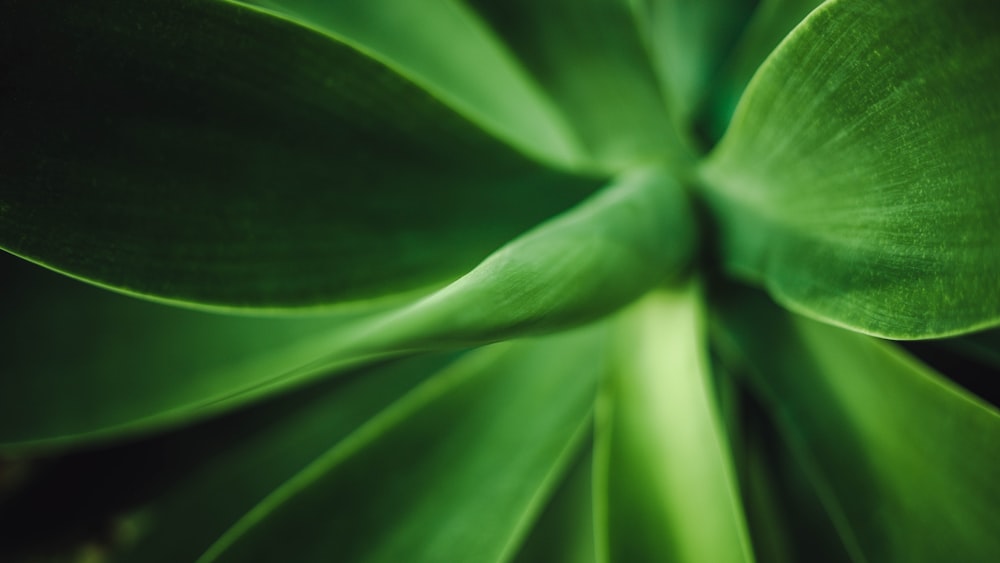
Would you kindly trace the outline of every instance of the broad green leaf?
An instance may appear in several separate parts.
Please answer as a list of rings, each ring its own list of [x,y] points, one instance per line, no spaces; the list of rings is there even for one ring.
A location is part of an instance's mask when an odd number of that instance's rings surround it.
[[[283,377],[292,378],[322,372],[324,367],[310,364],[326,355],[343,334],[349,334],[365,316],[348,314],[276,317],[226,316],[142,301],[86,285],[0,252],[4,291],[0,299],[0,339],[4,344],[0,367],[0,442],[5,449],[17,444],[103,438],[182,421],[190,417],[225,408],[264,392],[267,384]]]
[[[747,291],[730,290],[719,308],[724,329],[750,366],[750,385],[775,417],[780,433],[813,481],[816,491],[838,529],[852,560],[890,562],[990,561],[1000,559],[1000,540],[995,531],[1000,517],[1000,485],[995,476],[1000,457],[1000,412],[927,368],[891,344],[787,313]]]
[[[692,122],[709,92],[710,83],[732,48],[735,41],[754,8],[755,2],[748,0],[631,0],[637,5],[637,18],[644,30],[647,46],[674,122],[682,135],[691,135]]]
[[[499,561],[512,557],[587,436],[596,383],[603,366],[602,345],[607,333],[601,326],[536,341],[523,341],[476,352],[433,378],[354,433],[262,501],[200,558],[199,563],[274,560],[375,562]]]
[[[716,407],[705,352],[700,294],[694,282],[675,292],[656,291],[624,313],[618,338],[619,344],[606,386],[607,399],[603,399],[598,430],[595,474],[598,508],[597,532],[599,560],[633,562],[670,560],[680,563],[753,561],[727,439]]]
[[[981,0],[897,0],[875,3],[859,0],[834,0],[811,13],[766,61],[747,89],[728,132],[702,170],[706,196],[719,225],[723,259],[729,270],[762,281],[779,301],[798,312],[865,333],[903,339],[936,337],[1000,324],[1000,230],[995,227],[1000,214],[1000,103],[1000,34],[996,34],[1000,4]]]
[[[240,3],[268,8],[315,28],[356,43],[394,66],[466,116],[520,148],[547,160],[566,165],[577,164],[581,157],[580,149],[557,111],[485,25],[461,3],[451,0],[241,0]]]
[[[386,319],[379,327],[378,346],[385,340],[434,345],[479,343],[531,332],[548,331],[593,320],[616,310],[664,280],[677,277],[688,271],[697,242],[694,210],[684,190],[668,172],[658,168],[637,170],[619,177],[611,185],[572,210],[549,221],[509,243],[455,283]]]
[[[566,176],[540,167],[488,135],[389,68],[329,36],[244,6],[204,0],[85,0],[53,12],[35,1],[8,1],[0,27],[0,62],[6,73],[0,144],[5,147],[0,168],[0,245],[13,253],[119,291],[212,306],[266,308],[311,307],[443,285],[465,272],[511,237],[585,197],[597,182]]]
[[[666,161],[676,164],[686,162],[690,155],[671,123],[630,0],[463,0],[481,15],[510,46],[564,114],[568,123],[573,126],[594,166],[607,170],[618,171],[635,164],[651,161]]]
[[[12,346],[0,361],[0,442],[5,448],[100,439],[181,423],[280,391],[304,380],[403,353],[471,345],[572,326],[598,318],[629,302],[663,279],[684,272],[693,251],[695,231],[686,195],[670,176],[656,169],[629,174],[572,211],[557,217],[508,244],[467,275],[438,292],[413,303],[377,310],[361,310],[353,316],[333,313],[278,317],[229,316],[145,302],[85,285],[8,256],[3,335]]]
[[[577,460],[553,495],[551,501],[539,517],[513,563],[596,563],[594,539],[594,517],[592,491],[592,440],[586,440],[584,454]]]
[[[752,16],[709,92],[709,127],[714,138],[718,139],[725,132],[739,99],[751,78],[766,58],[791,31],[814,9],[824,0],[762,0],[753,11]]]
[[[363,370],[302,389],[283,397],[193,427],[134,443],[75,455],[77,461],[68,467],[89,474],[76,489],[60,490],[60,512],[56,515],[38,505],[39,491],[29,491],[9,503],[0,503],[0,561],[22,561],[9,553],[42,548],[49,546],[31,546],[32,529],[51,528],[52,537],[65,518],[67,528],[83,517],[97,528],[104,519],[113,527],[133,530],[111,547],[111,561],[151,563],[193,561],[223,533],[257,503],[308,464],[448,363],[450,356],[423,356]],[[62,486],[67,479],[41,471],[28,486],[45,491]]]

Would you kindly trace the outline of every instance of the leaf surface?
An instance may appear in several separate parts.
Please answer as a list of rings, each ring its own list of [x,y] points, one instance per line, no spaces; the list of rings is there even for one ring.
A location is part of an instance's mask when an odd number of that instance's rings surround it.
[[[0,247],[78,277],[128,293],[210,306],[262,309],[315,307],[440,286],[456,278],[513,236],[584,198],[599,182],[550,171],[502,144],[388,67],[336,39],[269,14],[231,3],[197,0],[85,0],[54,13],[29,0],[8,2],[0,29],[0,51],[6,80],[0,137]]]
[[[600,326],[541,340],[514,343],[476,353],[438,375],[374,419],[265,499],[199,560],[228,562],[290,559],[306,561],[337,559],[352,561],[496,561],[513,556],[530,527],[587,436],[596,383],[603,366],[601,343],[607,334]]]
[[[748,362],[751,386],[775,418],[782,437],[805,468],[853,560],[894,562],[985,561],[1000,558],[1000,541],[996,534],[996,522],[1000,520],[1000,486],[994,476],[1000,456],[1000,414],[996,409],[927,368],[891,344],[787,313],[748,291],[732,289],[720,303],[721,325]]]
[[[627,175],[593,198],[508,244],[460,280],[423,299],[348,312],[277,317],[233,315],[187,310],[130,298],[76,282],[7,255],[7,290],[0,303],[6,309],[2,333],[12,345],[0,362],[5,376],[0,381],[0,441],[6,448],[94,440],[182,423],[275,393],[313,377],[332,374],[382,358],[417,351],[462,347],[574,326],[598,318],[630,302],[661,280],[684,273],[693,252],[695,232],[687,196],[669,175],[658,169]]]
[[[778,300],[798,312],[865,333],[901,339],[926,338],[966,332],[1000,323],[1000,232],[995,226],[1000,214],[1000,75],[1000,35],[994,33],[1000,16],[996,3],[973,0],[950,2],[935,0],[873,2],[836,0],[813,12],[768,59],[748,87],[727,133],[702,170],[706,196],[719,225],[723,260],[731,271],[763,282]]]
[[[703,314],[699,306],[700,292],[691,284],[675,292],[659,291],[651,294],[623,314],[615,360],[606,383],[607,398],[602,399],[596,449],[595,486],[598,511],[597,527],[599,560],[636,562],[669,560],[681,563],[753,561],[728,443],[715,401],[704,351]]]
[[[686,162],[691,157],[672,124],[631,4],[628,0],[551,0],[544,2],[529,0],[464,0],[467,4],[481,15],[508,44],[564,114],[568,123],[574,128],[595,167],[606,170],[620,171],[638,163],[654,161],[676,164]]]
[[[674,123],[681,135],[691,135],[693,122],[710,91],[711,82],[732,48],[734,42],[752,13],[755,3],[744,0],[634,0],[637,5],[637,18],[644,33],[646,45]]]
[[[331,2],[324,0],[241,0],[240,3],[267,8],[354,43],[390,63],[464,115],[518,147],[542,158],[565,165],[577,164],[581,157],[576,140],[549,101],[489,29],[462,3],[451,0],[355,0]]]

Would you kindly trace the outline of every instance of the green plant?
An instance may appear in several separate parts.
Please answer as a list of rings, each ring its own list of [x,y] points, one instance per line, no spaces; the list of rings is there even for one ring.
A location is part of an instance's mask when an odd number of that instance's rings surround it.
[[[134,561],[687,561],[990,561],[1000,559],[1000,417],[973,373],[995,374],[1000,304],[1000,9],[987,0],[762,0],[361,1],[81,0],[54,8],[36,0],[6,0],[0,21],[3,95],[0,239],[5,255],[0,398],[0,559]]]

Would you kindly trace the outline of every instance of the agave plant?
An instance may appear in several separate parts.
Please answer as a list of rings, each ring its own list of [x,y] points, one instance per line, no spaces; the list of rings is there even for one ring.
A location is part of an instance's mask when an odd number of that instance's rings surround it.
[[[988,382],[999,367],[1000,263],[1000,11],[988,0],[644,0],[80,0],[55,7],[36,0],[4,0],[1,21],[0,246],[4,247],[0,392],[0,558],[5,561],[254,562],[572,562],[997,561],[1000,557],[1000,418]]]

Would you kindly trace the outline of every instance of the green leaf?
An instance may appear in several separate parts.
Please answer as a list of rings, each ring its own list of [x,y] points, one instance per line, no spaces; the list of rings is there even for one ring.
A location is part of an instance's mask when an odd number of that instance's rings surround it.
[[[582,156],[571,133],[556,110],[492,33],[467,7],[453,0],[360,0],[331,2],[324,0],[241,0],[240,3],[268,8],[305,24],[356,44],[394,66],[466,116],[517,147],[541,158],[565,165],[577,164]]]
[[[927,368],[891,344],[789,314],[745,290],[727,289],[720,303],[721,326],[750,366],[750,385],[775,417],[782,436],[813,480],[816,491],[838,529],[853,560],[894,562],[987,561],[1000,559],[1000,540],[996,533],[996,522],[1000,521],[1000,483],[995,479],[1000,456],[1000,412]]]
[[[713,137],[717,139],[722,136],[728,126],[738,101],[751,78],[766,58],[791,31],[814,9],[824,0],[762,0],[754,10],[743,32],[709,92],[710,120],[709,127]]]
[[[113,438],[177,424],[225,410],[299,380],[332,371],[330,354],[369,317],[363,313],[285,317],[228,316],[171,307],[127,297],[86,285],[0,252],[0,271],[4,271],[4,291],[0,299],[0,339],[5,343],[0,363],[0,444],[4,450],[43,447]],[[375,358],[342,350],[343,367]]]
[[[667,172],[659,168],[640,169],[619,177],[607,188],[570,211],[547,222],[509,243],[455,283],[388,318],[379,328],[378,342],[389,340],[430,346],[475,344],[535,332],[545,332],[594,320],[617,310],[662,281],[685,274],[690,268],[697,242],[693,208],[682,186]]]
[[[321,561],[494,561],[513,556],[587,435],[597,380],[602,368],[602,345],[607,331],[600,326],[580,332],[482,350],[441,373],[359,429],[261,502],[199,559],[201,563],[272,560]]]
[[[236,521],[274,489],[449,362],[454,357],[426,355],[359,371],[335,380],[329,380],[212,421],[136,443],[77,454],[67,469],[83,473],[78,490],[62,490],[66,477],[50,476],[43,465],[29,485],[44,490],[58,488],[60,512],[55,516],[39,504],[37,495],[22,495],[19,503],[4,503],[0,515],[0,559],[22,562],[22,558],[5,559],[10,549],[31,548],[22,544],[43,540],[31,531],[40,526],[54,531],[64,519],[77,524],[82,516],[95,528],[107,518],[111,528],[132,530],[113,545],[111,561],[167,563],[193,561]]]
[[[592,485],[592,441],[588,439],[584,453],[569,471],[548,505],[539,517],[513,563],[596,563],[594,539],[594,519]]]
[[[619,171],[637,163],[652,161],[666,161],[676,165],[687,161],[691,157],[672,125],[634,13],[629,0],[464,0],[475,10],[504,38],[575,129],[594,166],[606,170]]]
[[[700,294],[695,283],[675,292],[655,292],[623,314],[616,353],[599,416],[595,472],[597,504],[598,557],[603,561],[676,561],[681,563],[753,561],[728,444],[712,391],[705,351]]]
[[[1000,214],[1000,106],[995,102],[1000,94],[1000,34],[995,33],[999,5],[983,0],[942,1],[938,0],[871,2],[860,0],[835,0],[814,11],[768,59],[748,87],[729,130],[703,169],[706,196],[719,224],[723,259],[731,271],[762,281],[779,301],[796,311],[862,332],[894,338],[925,338],[959,333],[1000,324],[1000,230],[995,227]]]
[[[0,175],[0,246],[26,258],[119,291],[220,307],[282,308],[318,306],[440,286],[458,277],[514,235],[584,198],[598,183],[546,170],[492,138],[391,69],[336,39],[267,14],[230,3],[196,0],[86,0],[53,12],[32,1],[8,1],[0,28],[0,62],[6,74],[0,143],[5,147]]]
[[[638,6],[637,18],[645,33],[646,43],[675,125],[683,136],[692,135],[691,127],[698,111],[709,91],[710,83],[721,66],[754,8],[754,2],[743,0],[633,0]]]
[[[15,345],[0,359],[0,386],[0,444],[7,448],[95,440],[186,422],[265,396],[319,375],[328,375],[378,359],[410,352],[480,344],[534,332],[546,332],[591,321],[629,302],[666,277],[679,275],[688,267],[694,245],[695,230],[687,196],[669,175],[659,170],[646,170],[627,175],[574,210],[553,219],[508,244],[459,281],[412,304],[347,313],[270,317],[232,316],[174,308],[137,300],[84,285],[7,256],[10,288],[24,288],[6,293],[3,337]]]

